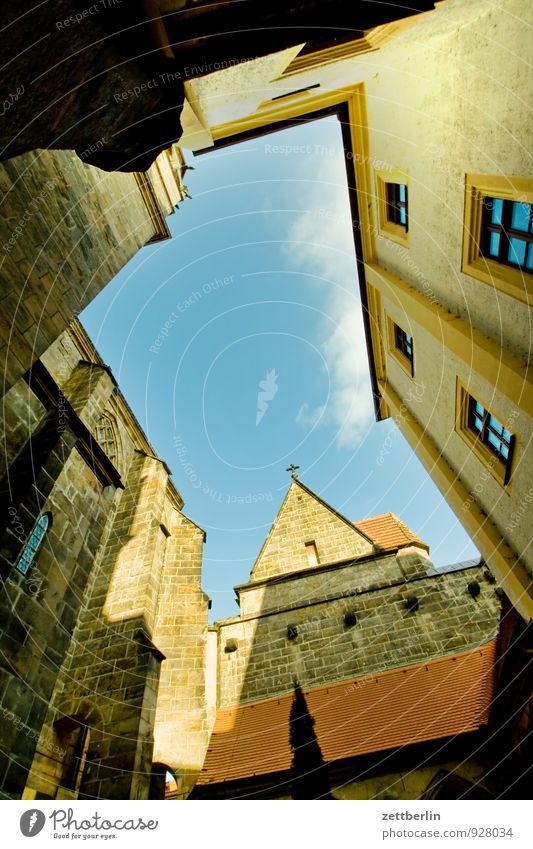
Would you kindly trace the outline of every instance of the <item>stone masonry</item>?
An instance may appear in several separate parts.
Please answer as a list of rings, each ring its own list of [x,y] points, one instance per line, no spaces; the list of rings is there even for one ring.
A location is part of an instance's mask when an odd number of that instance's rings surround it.
[[[0,369],[3,375],[4,393],[56,339],[138,250],[151,241],[170,236],[164,218],[174,211],[174,205],[184,197],[181,176],[184,163],[180,152],[176,149],[162,154],[146,175],[107,173],[87,165],[72,151],[33,151],[0,164],[0,281]]]
[[[290,488],[285,501],[258,557],[252,572],[253,581],[307,568],[308,562],[304,543],[313,541],[316,545],[319,561],[323,563],[333,563],[374,552],[374,545],[364,536],[355,530],[352,524],[330,508],[326,512],[322,508],[323,503],[317,496],[312,496],[303,488],[296,485]]]
[[[153,761],[176,774],[181,796],[187,795],[202,764],[208,736],[205,678],[208,600],[199,584],[204,533],[182,513],[183,501],[171,482],[166,464],[158,459],[94,348],[78,323],[74,323],[43,356],[29,379],[19,380],[7,395],[11,463],[3,487],[12,505],[1,548],[4,589],[0,709],[3,715],[2,750],[12,753],[0,766],[0,791],[9,798],[149,798]],[[42,512],[51,514],[51,528],[27,576],[15,569],[22,545]],[[112,463],[97,442],[102,414],[111,425],[116,445],[106,444]],[[16,473],[27,454],[34,456],[34,479]],[[26,418],[16,413],[27,402]]]
[[[291,692],[295,677],[305,689],[439,656],[486,642],[498,631],[500,603],[492,585],[486,579],[483,566],[467,564],[461,568],[442,572],[434,569],[423,544],[406,546],[395,551],[358,554],[361,536],[353,526],[353,555],[342,564],[319,561],[319,566],[304,569],[305,541],[317,540],[317,551],[330,550],[337,561],[339,552],[349,553],[349,524],[299,482],[293,482],[268,538],[277,540],[277,559],[273,577],[265,577],[261,568],[268,541],[252,571],[250,583],[237,587],[242,614],[218,622],[218,706],[223,707]],[[467,587],[476,580],[481,592],[473,598]],[[289,628],[298,632],[290,639]],[[338,545],[333,536],[338,528]],[[286,533],[287,549],[282,548]],[[414,609],[407,606],[417,599]]]

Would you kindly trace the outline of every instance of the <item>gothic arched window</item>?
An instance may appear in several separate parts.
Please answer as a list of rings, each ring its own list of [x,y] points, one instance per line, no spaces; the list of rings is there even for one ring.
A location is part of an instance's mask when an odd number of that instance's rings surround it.
[[[118,444],[115,427],[109,416],[102,414],[96,426],[96,440],[107,456],[114,464],[117,468],[119,465],[119,457]]]
[[[16,565],[17,570],[25,576],[33,564],[47,532],[51,524],[51,513],[44,513],[38,520],[33,529],[26,542]]]

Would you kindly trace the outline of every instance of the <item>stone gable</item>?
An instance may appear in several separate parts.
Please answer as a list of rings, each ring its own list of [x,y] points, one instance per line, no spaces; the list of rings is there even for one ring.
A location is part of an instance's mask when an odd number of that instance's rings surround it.
[[[264,545],[252,570],[251,579],[253,581],[300,571],[311,568],[306,544],[314,542],[318,561],[316,567],[373,554],[374,545],[348,521],[308,489],[299,480],[294,480],[281,507]]]

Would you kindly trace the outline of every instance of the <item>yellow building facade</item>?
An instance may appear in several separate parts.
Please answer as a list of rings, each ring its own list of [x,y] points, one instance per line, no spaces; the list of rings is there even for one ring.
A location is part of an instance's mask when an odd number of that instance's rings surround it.
[[[336,111],[342,121],[361,294],[377,418],[394,420],[526,621],[533,613],[533,565],[529,525],[533,495],[528,447],[532,436],[533,392],[529,366],[533,251],[531,236],[533,173],[530,151],[533,125],[523,100],[532,89],[531,71],[527,63],[528,41],[524,18],[532,14],[517,0],[503,0],[497,11],[479,0],[467,3],[445,0],[434,11],[369,31],[364,39],[300,57],[278,56],[284,67],[249,100],[236,83],[247,73],[240,67],[218,72],[186,85],[187,96],[203,121],[203,134],[183,138],[186,145],[204,151]],[[491,233],[502,238],[498,257],[493,255]],[[499,223],[500,207],[518,222]]]

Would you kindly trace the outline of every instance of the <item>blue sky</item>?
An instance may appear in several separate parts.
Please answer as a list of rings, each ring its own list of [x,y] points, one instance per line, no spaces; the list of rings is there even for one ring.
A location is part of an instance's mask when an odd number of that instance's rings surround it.
[[[195,169],[185,177],[191,195],[168,220],[173,239],[143,248],[80,316],[105,361],[111,366],[125,396],[159,455],[166,460],[185,502],[185,512],[208,533],[204,550],[203,587],[213,600],[213,620],[238,613],[232,587],[246,579],[291,481],[285,469],[292,461],[300,466],[301,480],[352,521],[391,510],[430,544],[434,563],[443,565],[476,556],[476,549],[391,420],[374,422],[339,123],[332,117],[197,157],[187,154]]]

